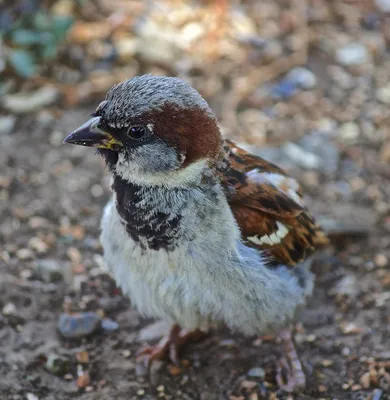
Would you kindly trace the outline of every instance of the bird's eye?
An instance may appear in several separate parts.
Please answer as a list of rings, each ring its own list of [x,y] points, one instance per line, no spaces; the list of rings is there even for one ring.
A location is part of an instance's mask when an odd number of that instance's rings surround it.
[[[142,126],[132,126],[134,127],[130,127],[128,131],[128,134],[132,139],[136,139],[137,140],[142,138],[146,133],[146,128]]]

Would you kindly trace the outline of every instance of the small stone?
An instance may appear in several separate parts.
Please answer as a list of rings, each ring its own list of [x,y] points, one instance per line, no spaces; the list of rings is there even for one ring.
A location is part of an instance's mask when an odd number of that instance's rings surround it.
[[[304,67],[297,67],[293,69],[286,75],[285,79],[290,82],[294,84],[298,87],[305,90],[314,88],[315,87],[317,83],[317,79],[313,72],[312,72],[308,69]]]
[[[387,86],[379,88],[376,91],[376,99],[380,102],[384,104],[390,104],[390,85],[387,85]]]
[[[369,57],[368,52],[365,46],[359,43],[351,43],[341,48],[336,51],[336,61],[340,64],[344,66],[352,66],[359,65],[363,64],[368,61]]]
[[[325,368],[329,367],[333,365],[333,361],[328,359],[325,359],[321,361],[321,365],[325,367]]]
[[[89,355],[87,351],[82,351],[77,353],[76,354],[76,358],[78,362],[82,364],[86,364],[89,363]]]
[[[388,258],[383,254],[379,254],[377,255],[376,255],[374,260],[376,265],[381,268],[385,267],[388,263]]]
[[[297,93],[297,89],[298,87],[296,83],[291,82],[287,80],[282,80],[282,81],[272,86],[271,91],[271,97],[275,99],[280,99],[284,100],[288,99]]]
[[[375,0],[375,3],[378,9],[383,12],[385,13],[390,12],[390,0]]]
[[[282,45],[281,45],[279,41],[275,40],[270,40],[272,41],[267,41],[260,51],[261,58],[265,63],[270,62],[276,59],[282,55],[283,51]]]
[[[329,294],[332,295],[344,296],[348,296],[352,298],[356,298],[358,295],[360,291],[359,284],[357,279],[356,276],[351,274],[352,275],[347,275],[340,280],[335,286],[335,287],[329,290]]]
[[[58,329],[62,336],[66,338],[78,338],[89,335],[97,331],[101,326],[101,320],[100,316],[96,313],[92,312],[82,312],[84,313],[72,314],[72,315],[63,313],[60,317],[58,324]]]
[[[123,61],[128,61],[133,58],[133,57],[137,50],[138,44],[138,39],[134,38],[123,38],[115,43],[115,47],[118,54],[120,60]]]
[[[39,400],[39,397],[32,393],[27,393],[26,395],[26,399],[29,400]]]
[[[2,313],[4,316],[17,315],[17,309],[14,303],[8,303],[3,306]]]
[[[7,135],[11,133],[15,125],[16,121],[16,117],[10,115],[8,116],[0,116],[0,136],[3,135]]]
[[[101,328],[102,326],[103,330],[109,332],[117,330],[119,328],[119,324],[115,321],[111,319],[107,318],[104,318],[101,323]]]
[[[48,246],[43,240],[38,237],[34,237],[30,239],[28,243],[28,247],[35,251],[39,254],[43,254],[47,252],[49,248],[48,247]]]
[[[60,263],[56,260],[52,259],[38,260],[35,269],[35,274],[37,278],[47,283],[59,282],[63,280],[70,282],[72,278],[72,271],[70,263],[66,262]]]
[[[315,130],[316,130],[321,133],[328,134],[333,136],[337,130],[337,123],[334,119],[328,118],[321,118],[316,124]]]
[[[359,126],[354,122],[349,122],[342,124],[339,130],[340,135],[342,140],[346,142],[352,141],[356,140],[359,136],[360,132]]]
[[[26,248],[21,248],[23,249],[19,249],[16,253],[16,257],[20,260],[30,260],[34,258],[34,254],[31,250]]]
[[[362,387],[366,389],[370,388],[371,384],[370,372],[366,372],[360,377],[359,381]]]
[[[34,216],[29,219],[28,223],[31,228],[35,230],[35,229],[46,228],[50,225],[49,221],[45,218],[37,216]]]
[[[253,367],[255,368],[251,368],[247,373],[247,376],[253,378],[257,378],[264,379],[265,375],[265,371],[263,368],[259,367]]]
[[[137,391],[137,395],[139,396],[143,396],[145,394],[145,390],[144,389],[140,389]]]
[[[90,377],[88,371],[83,371],[78,377],[77,381],[76,383],[79,388],[86,388],[90,383]]]
[[[70,368],[70,360],[67,358],[54,353],[50,353],[47,358],[47,360],[45,364],[45,369],[54,375],[62,377],[68,373]]]
[[[172,376],[176,376],[181,374],[184,371],[181,368],[175,365],[170,365],[168,368],[169,372]]]
[[[91,187],[91,193],[93,196],[94,197],[101,197],[104,193],[104,191],[101,185],[96,184]]]
[[[315,154],[309,151],[307,151],[299,145],[291,142],[287,142],[281,146],[281,149],[284,154],[297,165],[303,168],[308,169],[319,169],[321,165],[321,159]]]
[[[344,322],[340,324],[340,328],[343,334],[358,334],[363,332],[363,330],[364,329],[360,328],[353,323],[352,322],[350,323]]]
[[[130,350],[123,350],[122,352],[122,356],[125,358],[129,358],[131,355],[132,354]]]
[[[309,342],[314,342],[316,339],[317,338],[316,335],[312,334],[308,335],[306,339],[308,343]]]
[[[54,103],[58,97],[59,93],[57,89],[53,86],[44,86],[33,92],[26,93],[26,92],[11,94],[9,94],[3,97],[2,104],[5,109],[13,113],[17,114],[30,113],[38,110],[46,106],[50,105]]]
[[[228,348],[230,349],[237,348],[237,342],[233,339],[225,339],[221,341],[220,340],[219,345],[222,347]]]

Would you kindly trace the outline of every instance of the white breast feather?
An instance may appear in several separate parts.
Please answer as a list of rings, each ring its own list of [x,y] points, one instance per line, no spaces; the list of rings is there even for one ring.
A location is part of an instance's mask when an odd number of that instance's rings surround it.
[[[113,200],[106,206],[102,220],[102,232],[101,239],[104,249],[105,260],[114,278],[125,294],[129,295],[133,305],[146,316],[164,319],[172,323],[179,323],[183,328],[207,330],[211,323],[223,323],[232,329],[248,334],[261,334],[282,327],[293,319],[296,308],[304,303],[305,298],[311,291],[311,285],[304,290],[298,284],[297,277],[286,268],[268,269],[264,264],[261,253],[242,244],[239,237],[239,232],[227,203],[219,209],[219,216],[214,209],[213,218],[207,221],[197,221],[189,215],[183,222],[189,224],[188,229],[195,229],[199,235],[192,241],[184,240],[172,251],[145,249],[131,239],[124,228]],[[280,225],[278,231],[280,235],[286,234],[284,225]]]

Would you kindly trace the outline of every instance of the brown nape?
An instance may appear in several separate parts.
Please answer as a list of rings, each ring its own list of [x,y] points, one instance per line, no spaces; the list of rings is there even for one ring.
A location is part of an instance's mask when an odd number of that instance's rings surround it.
[[[216,118],[200,108],[191,108],[179,110],[167,104],[163,110],[151,116],[154,124],[154,134],[160,137],[172,146],[176,148],[178,152],[185,155],[184,167],[201,159],[209,158],[212,164],[220,154],[222,143],[222,138],[217,123]]]

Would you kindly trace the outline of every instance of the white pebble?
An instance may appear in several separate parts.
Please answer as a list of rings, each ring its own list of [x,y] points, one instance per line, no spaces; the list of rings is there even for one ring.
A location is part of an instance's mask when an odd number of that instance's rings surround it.
[[[303,89],[311,89],[315,87],[317,83],[317,79],[314,73],[312,72],[308,69],[304,67],[297,67],[295,68],[294,68],[287,74],[286,79],[290,82],[294,83],[295,84],[299,87]]]
[[[368,61],[369,56],[367,50],[365,46],[359,43],[351,43],[341,48],[336,51],[336,59],[338,63],[344,66],[349,66],[360,65]]]
[[[339,130],[342,140],[347,141],[351,141],[355,140],[359,137],[360,131],[359,126],[354,122],[348,122],[341,125],[341,126]]]
[[[390,85],[386,85],[388,86],[382,87],[377,89],[376,94],[376,96],[377,100],[384,104],[390,104]]]

